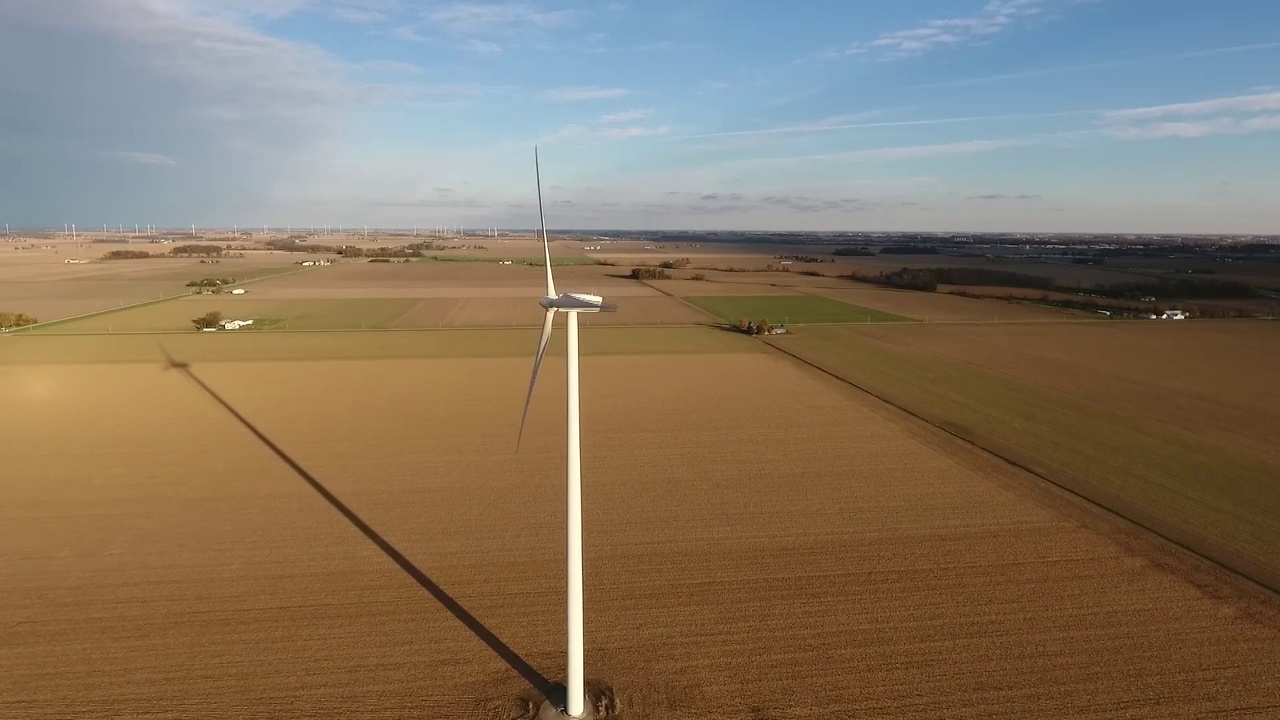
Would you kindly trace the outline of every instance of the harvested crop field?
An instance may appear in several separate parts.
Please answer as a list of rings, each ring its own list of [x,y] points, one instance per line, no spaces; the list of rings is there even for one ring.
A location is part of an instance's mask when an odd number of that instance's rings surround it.
[[[1073,323],[1022,325],[937,325],[885,328],[808,328],[801,334],[771,342],[842,377],[1170,537],[1273,588],[1280,588],[1280,459],[1274,439],[1280,431],[1280,388],[1274,381],[1273,358],[1280,356],[1280,328],[1262,321],[1181,323]]]
[[[511,298],[494,298],[428,299],[420,301],[394,324],[394,328],[474,327],[497,326],[531,327],[541,325],[545,311],[531,297]],[[584,326],[633,325],[671,325],[705,323],[711,320],[709,316],[675,299],[659,296],[650,297],[627,297],[616,300],[617,312],[582,314],[581,321]]]
[[[726,321],[734,322],[740,319],[767,320],[772,323],[861,323],[906,322],[907,319],[877,310],[857,306],[829,298],[811,295],[769,296],[733,296],[713,295],[700,297],[688,296],[683,299]]]
[[[944,294],[856,286],[842,289],[820,288],[805,290],[814,294],[926,322],[997,322],[1078,320],[1088,316],[1029,304],[967,298]]]
[[[192,320],[213,311],[221,312],[228,319],[255,319],[255,329],[322,330],[389,328],[414,308],[417,301],[410,299],[368,299],[266,300],[251,292],[245,295],[195,295],[65,322],[33,329],[33,333],[171,332],[186,331],[195,332]]]
[[[243,280],[286,272],[291,268],[279,258],[227,259],[217,264],[201,264],[193,258],[100,262],[67,265],[57,258],[22,258],[20,262],[11,257],[0,256],[0,311],[24,312],[46,322],[178,295],[187,291],[186,282],[206,277],[233,277]]]
[[[339,291],[397,289],[412,289],[428,292],[439,289],[475,289],[480,297],[486,289],[528,288],[536,299],[544,289],[544,274],[540,267],[525,265],[500,265],[493,263],[434,262],[374,263],[355,261],[324,268],[314,276],[302,275],[275,279],[263,289],[334,289]],[[568,291],[637,286],[636,281],[610,276],[619,273],[619,269],[595,265],[555,268],[556,284]]]
[[[530,717],[516,702],[563,668],[563,362],[549,362],[520,456],[512,448],[529,365],[528,358],[206,363],[189,354],[195,378],[153,364],[0,366],[0,389],[14,410],[0,418],[0,432],[13,441],[0,482],[0,584],[0,692],[19,717],[192,716]],[[824,376],[775,355],[748,353],[592,356],[584,364],[587,677],[612,687],[627,718],[1010,717],[1270,717],[1280,709],[1280,622],[1260,606],[1232,595],[1228,585],[1073,507]],[[322,486],[419,574],[415,581],[313,489],[301,475]],[[741,453],[740,438],[770,436],[768,453]],[[703,330],[745,349],[762,347],[742,337]],[[508,333],[530,348],[536,333]],[[110,424],[92,408],[114,408]],[[690,408],[715,408],[714,422]],[[83,339],[29,337],[23,343]]]

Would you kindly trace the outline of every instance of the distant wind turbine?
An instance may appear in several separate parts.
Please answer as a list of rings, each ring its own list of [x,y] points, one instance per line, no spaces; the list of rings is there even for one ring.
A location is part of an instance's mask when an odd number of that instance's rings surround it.
[[[615,310],[613,306],[605,304],[601,296],[576,293],[557,294],[554,284],[541,194],[539,162],[535,146],[535,166],[540,222],[543,237],[545,269],[545,296],[538,302],[546,311],[520,426],[517,442],[518,451],[540,367],[549,343],[555,314],[560,311],[566,314],[567,334],[567,416],[567,659],[566,701],[560,711],[572,718],[584,717],[585,711],[583,599],[581,478],[578,326],[578,314]]]

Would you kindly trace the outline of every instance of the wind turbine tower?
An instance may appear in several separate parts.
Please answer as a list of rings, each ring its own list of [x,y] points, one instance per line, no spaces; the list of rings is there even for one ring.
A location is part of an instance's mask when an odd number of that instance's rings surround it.
[[[567,329],[567,530],[566,535],[567,577],[567,664],[565,705],[555,709],[569,718],[585,718],[587,714],[584,674],[584,637],[581,482],[581,438],[580,427],[578,314],[615,310],[613,306],[605,304],[601,296],[576,293],[557,294],[554,284],[540,186],[540,170],[535,147],[535,174],[537,185],[540,224],[543,236],[545,271],[545,296],[538,302],[546,311],[517,441],[518,450],[539,370],[549,343],[554,319],[557,312],[565,313]]]

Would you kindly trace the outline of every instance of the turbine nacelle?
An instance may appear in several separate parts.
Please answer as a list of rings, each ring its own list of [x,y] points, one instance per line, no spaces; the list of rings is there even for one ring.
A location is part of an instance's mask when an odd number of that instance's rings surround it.
[[[550,311],[581,312],[605,312],[615,310],[615,306],[604,303],[602,296],[582,293],[565,293],[554,297],[548,296],[540,299],[539,304],[544,308]]]

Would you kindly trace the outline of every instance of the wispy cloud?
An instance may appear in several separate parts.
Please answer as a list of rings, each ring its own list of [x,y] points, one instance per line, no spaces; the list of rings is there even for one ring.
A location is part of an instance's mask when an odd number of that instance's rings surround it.
[[[1006,200],[1019,201],[1041,200],[1044,196],[1037,194],[1020,194],[1016,195],[998,194],[984,194],[980,195],[967,196],[969,200],[990,201],[1002,201]]]
[[[568,141],[580,141],[621,140],[667,136],[670,132],[670,126],[649,127],[641,126],[592,126],[578,123],[564,126],[552,134],[541,139],[542,144],[551,144]]]
[[[582,101],[604,99],[615,99],[629,95],[629,90],[622,88],[578,87],[565,87],[548,91],[545,95],[548,99],[559,101]]]
[[[836,122],[843,117],[857,117],[856,115],[830,118],[809,123],[770,128],[730,131],[682,136],[680,140],[756,135],[796,134],[872,128],[923,126],[1010,120],[1097,115],[1097,110],[1080,110],[1039,113],[1024,113],[890,121],[874,122]]]
[[[489,33],[497,29],[524,28],[547,29],[567,26],[575,23],[579,18],[579,12],[574,10],[546,10],[534,5],[522,3],[491,3],[455,2],[443,5],[427,12],[427,18],[433,27],[446,33],[464,35]]]
[[[1031,140],[1007,138],[1007,139],[974,140],[949,143],[914,145],[879,148],[847,152],[813,155],[791,159],[836,162],[897,161],[947,156],[959,156],[981,154],[1030,144]]]
[[[599,129],[596,133],[599,137],[610,139],[623,139],[666,136],[670,133],[670,126],[652,127],[630,126],[628,127],[611,127]]]
[[[122,161],[131,163],[158,166],[174,166],[178,164],[173,158],[159,153],[128,151],[116,151],[107,154]]]
[[[1280,130],[1280,115],[1263,115],[1255,117],[1243,118],[1220,117],[1191,122],[1164,122],[1133,126],[1122,126],[1105,129],[1104,133],[1115,138],[1129,140],[1146,140],[1170,138],[1199,138],[1222,135],[1243,135]]]
[[[604,115],[599,118],[599,122],[608,124],[617,123],[630,122],[648,117],[652,115],[652,110],[646,109],[634,109],[626,111]]]
[[[969,45],[986,41],[991,37],[1045,15],[1051,0],[989,0],[980,10],[972,15],[934,19],[914,27],[882,33],[874,39],[824,51],[816,56],[820,59],[835,60],[851,56],[868,54],[883,60],[901,59],[920,55],[936,49]]]
[[[1243,135],[1280,130],[1280,92],[1265,92],[1255,94],[1145,107],[1114,110],[1103,113],[1100,120],[1106,127],[1101,132],[1110,137],[1129,140],[1145,140],[1169,138],[1200,138],[1221,135]]]
[[[1131,59],[1069,65],[1035,69],[919,84],[912,87],[919,89],[951,87],[961,87],[1048,76],[1053,75],[1132,66],[1244,52],[1253,52],[1280,49],[1280,42],[1219,47],[1171,54],[1155,55]]]
[[[1280,111],[1280,92],[1267,92],[1258,94],[1239,96],[1165,105],[1110,111],[1104,114],[1104,119],[1108,121],[1122,122],[1170,117],[1183,117],[1209,115],[1255,113],[1273,111]]]
[[[493,55],[501,53],[503,50],[502,46],[497,43],[477,38],[472,38],[458,46],[463,50],[478,55]]]

